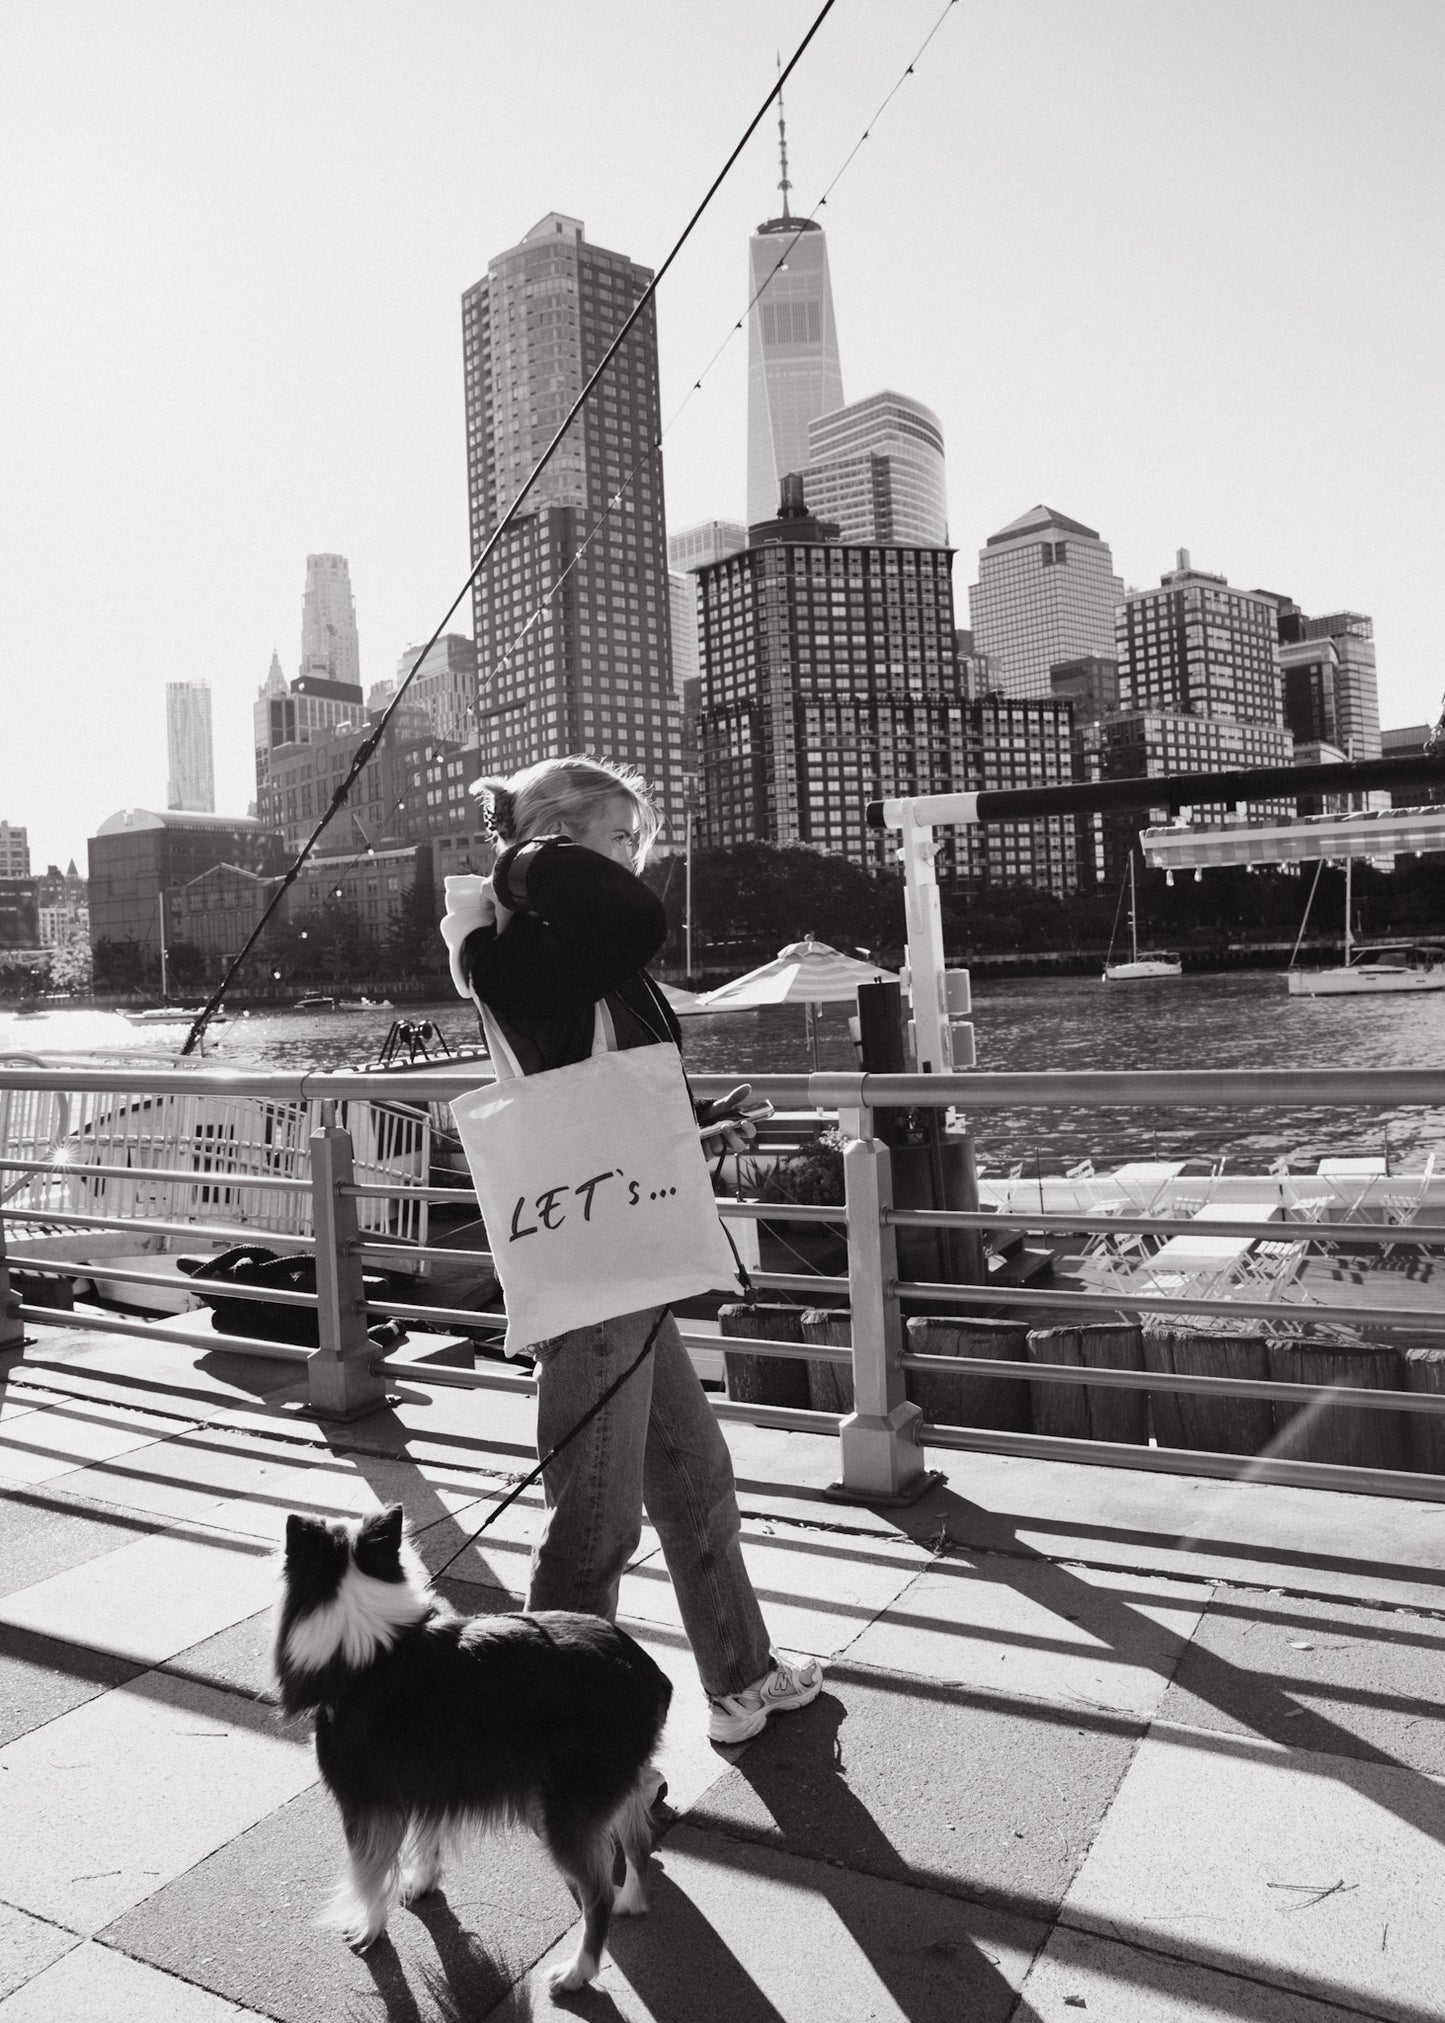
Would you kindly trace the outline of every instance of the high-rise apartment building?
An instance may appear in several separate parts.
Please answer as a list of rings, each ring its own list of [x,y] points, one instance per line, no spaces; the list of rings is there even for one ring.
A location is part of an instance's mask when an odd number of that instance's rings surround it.
[[[807,513],[798,477],[785,481],[783,510],[772,522],[755,524],[749,549],[699,570],[702,676],[701,735],[705,842],[720,847],[754,840],[805,844],[877,869],[889,862],[889,839],[865,825],[866,802],[875,796],[950,791],[968,786],[966,709],[956,647],[948,549],[838,542],[834,530]],[[956,831],[944,831],[942,868],[953,872]]]
[[[1074,777],[1071,705],[1067,700],[1011,697],[994,692],[977,697],[967,705],[966,786],[970,792],[1068,784]],[[1067,898],[1080,884],[1080,846],[1086,835],[1075,816],[1050,816],[1024,821],[972,825],[960,834],[957,874],[991,886],[1020,884]]]
[[[300,674],[344,685],[359,686],[361,679],[357,625],[347,559],[338,555],[320,554],[307,557],[303,613]]]
[[[749,523],[769,522],[776,511],[782,477],[802,471],[809,461],[808,424],[842,407],[844,398],[825,232],[815,223],[789,214],[786,147],[780,106],[782,215],[760,225],[752,237],[749,251],[747,504]]]
[[[1186,550],[1179,550],[1177,569],[1164,575],[1157,589],[1130,592],[1117,614],[1116,637],[1121,713],[1097,725],[1099,762],[1104,777],[1131,777],[1289,765],[1294,756],[1294,739],[1284,722],[1277,625],[1277,600],[1265,593],[1236,591],[1220,576],[1193,568]],[[1116,876],[1133,834],[1129,823],[1105,820],[1106,871]],[[1225,819],[1229,811],[1208,804],[1194,811],[1193,820],[1207,824]],[[1253,803],[1261,813],[1287,812],[1289,803]]]
[[[211,696],[208,680],[167,682],[166,687],[166,715],[168,770],[167,809],[172,810],[214,813],[214,777]]]
[[[670,840],[681,838],[680,707],[673,689],[663,482],[656,446],[661,431],[655,311],[649,303],[473,589],[479,691],[476,722],[484,773],[507,772],[541,757],[587,748],[633,763],[659,788]],[[588,242],[581,220],[551,212],[516,246],[490,261],[487,275],[462,297],[472,554],[478,555],[652,277],[645,267]]]
[[[1360,613],[1343,612],[1312,619],[1297,610],[1280,612],[1279,633],[1285,721],[1299,744],[1326,741],[1352,759],[1367,759],[1381,755],[1378,684],[1372,619]]]
[[[7,821],[0,821],[0,877],[23,878],[30,876],[30,861],[27,830],[25,826],[13,825]]]
[[[391,694],[395,694],[421,660],[420,668],[411,682],[403,709],[412,704],[424,717],[439,738],[461,745],[472,735],[477,697],[476,678],[476,649],[472,640],[460,634],[444,634],[423,658],[420,647],[409,647],[399,660]]]
[[[282,672],[278,656],[274,651],[267,679],[260,687],[253,709],[255,762],[258,798],[264,789],[274,749],[294,744],[303,744],[346,725],[362,725],[366,716],[366,706],[360,685],[334,682],[318,676],[304,674],[288,685]]]
[[[700,673],[696,570],[748,547],[748,529],[739,523],[712,519],[668,537],[669,589],[674,685],[686,708],[687,684],[697,679]]]
[[[1264,594],[1231,589],[1224,577],[1191,568],[1188,550],[1179,550],[1177,569],[1164,575],[1158,589],[1130,592],[1116,615],[1116,656],[1119,662],[1121,707],[1282,728],[1284,723],[1275,604]]]
[[[821,518],[838,523],[842,540],[947,546],[948,540],[943,431],[936,416],[921,403],[888,390],[811,420],[808,427],[809,462],[803,476],[808,507]]]
[[[1124,598],[1124,584],[1113,569],[1112,552],[1096,531],[1041,504],[988,538],[979,556],[979,579],[970,589],[970,619],[977,653],[986,657],[999,690],[1008,695],[1048,697],[1053,666],[1087,657],[1115,657],[1115,611]]]

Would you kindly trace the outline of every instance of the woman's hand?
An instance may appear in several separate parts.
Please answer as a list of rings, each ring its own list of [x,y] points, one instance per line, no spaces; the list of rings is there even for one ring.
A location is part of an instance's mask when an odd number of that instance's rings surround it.
[[[773,1106],[766,1098],[754,1098],[749,1083],[736,1086],[725,1096],[700,1107],[700,1136],[716,1150],[721,1139],[721,1149],[736,1153],[744,1151],[756,1138],[757,1124],[773,1114]]]

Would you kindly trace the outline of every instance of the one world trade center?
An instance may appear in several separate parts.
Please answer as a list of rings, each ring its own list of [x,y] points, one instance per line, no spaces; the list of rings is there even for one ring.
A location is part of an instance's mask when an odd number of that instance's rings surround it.
[[[780,105],[782,215],[760,225],[750,240],[747,515],[750,524],[773,519],[778,512],[780,480],[789,473],[802,472],[809,462],[808,423],[843,406],[844,400],[825,234],[815,222],[790,216],[785,133]]]

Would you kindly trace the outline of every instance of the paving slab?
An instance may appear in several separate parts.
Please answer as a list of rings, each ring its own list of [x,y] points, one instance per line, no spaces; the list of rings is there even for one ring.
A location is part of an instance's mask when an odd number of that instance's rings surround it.
[[[1245,1482],[929,1449],[927,1463],[942,1470],[947,1482],[911,1507],[891,1513],[899,1529],[925,1541],[941,1527],[963,1547],[1030,1554],[1216,1581],[1445,1609],[1445,1504]]]
[[[1411,2023],[1443,2016],[1440,1905],[1445,1896],[1445,1785],[1415,1772],[1331,1755],[1302,1753],[1216,1733],[1155,1730],[1144,1741],[1064,1902],[1065,1923],[1371,2015]]]
[[[0,1747],[61,1715],[114,1686],[127,1682],[142,1668],[140,1664],[0,1623]]]
[[[49,1921],[39,1919],[0,1903],[0,1999],[8,1996],[82,1942],[78,1936]]]
[[[10,1482],[40,1483],[67,1477],[91,1463],[133,1453],[171,1436],[178,1430],[175,1422],[140,1410],[114,1407],[52,1404],[4,1423],[0,1430],[0,1473]]]
[[[162,1533],[139,1540],[99,1559],[93,1559],[0,1599],[0,1621],[142,1663],[156,1663],[271,1604],[275,1595],[277,1566],[273,1554],[247,1542],[202,1539]]]
[[[1369,2013],[1313,2000],[1279,1988],[1058,1925],[1025,1980],[1021,2002],[1010,2023],[1088,2023],[1089,2018],[1106,2019],[1106,2023],[1365,2023]]]
[[[651,1909],[644,1918],[614,1919],[608,1956],[592,1993],[576,2006],[634,2023],[824,2023],[1002,2023],[1013,2014],[1018,1988],[1048,1928],[1002,1912],[682,1826],[670,1831],[649,1869]],[[493,2012],[487,2023],[519,2023],[549,2011],[545,1969],[571,1955],[568,1934]]]
[[[1445,1707],[1441,1701],[1445,1670],[1445,1620],[1335,1601],[1319,1602],[1234,1589],[1218,1589],[1158,1710],[1163,1719],[1189,1726],[1258,1735],[1285,1746],[1398,1763],[1433,1774],[1445,1774]]]
[[[105,1945],[85,1941],[0,2005],[2,2023],[83,2023],[83,2019],[104,2019],[104,2023],[244,2023],[259,2012],[242,2009],[185,1980],[133,1960]]]
[[[315,1771],[310,1748],[282,1733],[269,1710],[210,1687],[147,1672],[0,1749],[0,1773],[7,1799],[5,1831],[0,1838],[0,1900],[91,1934],[313,1782]]]
[[[359,1960],[335,1933],[315,1923],[342,1862],[343,1843],[335,1806],[318,1785],[263,1818],[110,1925],[103,1936],[139,1959],[181,1974],[230,2000],[290,2023],[335,2023],[342,2017],[389,2016],[401,2023],[452,2023],[484,2016],[575,1919],[573,1902],[540,1846],[527,1832],[492,1837],[453,1868],[438,1895],[394,1914],[384,1938]]]
[[[995,1556],[935,1562],[849,1646],[848,1661],[995,1692],[1096,1706],[1147,1716],[1157,1710],[1211,1591],[1203,1585]]]
[[[743,1524],[742,1555],[776,1648],[827,1657],[848,1647],[877,1615],[895,1601],[930,1561],[926,1551],[905,1541],[845,1540],[750,1520]],[[681,1627],[681,1616],[660,1550],[623,1577],[618,1610],[623,1616]]]
[[[1047,1917],[1057,1906],[1121,1783],[1143,1729],[1134,1718],[1010,1701],[848,1665],[835,1665],[812,1705],[776,1719],[735,1757],[736,1767],[712,1787],[690,1816],[691,1823],[762,1841],[793,1853]]]
[[[200,1351],[163,1340],[85,1330],[83,1325],[55,1328],[33,1323],[36,1341],[16,1365],[16,1375],[40,1373],[44,1381],[63,1381],[78,1391],[93,1387],[92,1395],[116,1396],[122,1388],[128,1396],[146,1390],[224,1405],[272,1404],[305,1396],[304,1366],[294,1362],[242,1356],[228,1350]]]
[[[18,1486],[8,1491],[0,1490],[0,1597],[155,1534],[162,1524],[101,1503],[41,1489]]]

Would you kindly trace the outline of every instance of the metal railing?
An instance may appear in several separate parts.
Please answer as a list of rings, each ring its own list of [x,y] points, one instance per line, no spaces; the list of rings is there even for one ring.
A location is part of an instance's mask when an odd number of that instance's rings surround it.
[[[1142,1367],[1097,1367],[1049,1356],[1049,1329],[1035,1329],[1029,1361],[917,1352],[908,1346],[904,1305],[1089,1324],[1131,1313],[1147,1320],[1288,1323],[1297,1334],[1324,1325],[1391,1330],[1402,1340],[1445,1346],[1445,1309],[1375,1300],[1369,1309],[1324,1301],[1284,1308],[1277,1300],[991,1283],[965,1284],[902,1277],[897,1258],[899,1233],[931,1229],[1164,1239],[1191,1231],[1188,1217],[1056,1207],[1009,1204],[1002,1210],[909,1209],[894,1205],[891,1151],[870,1129],[874,1108],[965,1107],[972,1119],[1019,1106],[1086,1108],[1445,1107],[1445,1072],[1304,1070],[1143,1073],[754,1076],[753,1087],[780,1108],[841,1122],[845,1200],[837,1208],[720,1198],[720,1212],[734,1222],[845,1226],[848,1273],[753,1271],[758,1292],[815,1295],[847,1322],[847,1341],[725,1338],[683,1327],[687,1346],[827,1368],[852,1381],[851,1411],[715,1398],[718,1416],[837,1436],[840,1493],[867,1501],[905,1500],[927,1482],[926,1445],[1445,1500],[1445,1474],[1053,1434],[928,1419],[908,1394],[911,1378],[948,1376],[1172,1399],[1226,1400],[1332,1412],[1399,1413],[1423,1424],[1445,1413],[1445,1393]],[[344,1106],[386,1105],[391,1114],[437,1106],[477,1086],[476,1067],[392,1073],[60,1068],[0,1066],[0,1097],[22,1092],[70,1100],[179,1094],[316,1106],[320,1121],[306,1145],[307,1174],[246,1172],[244,1189],[305,1195],[308,1226],[266,1233],[274,1246],[315,1259],[315,1293],[189,1279],[194,1292],[315,1310],[316,1347],[89,1311],[78,1324],[87,1330],[300,1363],[317,1414],[348,1419],[378,1408],[395,1382],[531,1391],[531,1376],[490,1361],[472,1369],[424,1365],[374,1344],[367,1329],[389,1318],[453,1330],[503,1329],[503,1313],[366,1295],[366,1268],[432,1259],[490,1268],[492,1252],[408,1241],[422,1205],[475,1206],[470,1189],[356,1177],[353,1134],[337,1120]],[[0,1212],[0,1354],[21,1347],[25,1325],[67,1326],[63,1312],[15,1297],[7,1263],[29,1275],[62,1279],[102,1275],[122,1286],[174,1285],[171,1274],[144,1264],[102,1264],[62,1252],[70,1232],[135,1230],[139,1238],[251,1240],[256,1225],[161,1214],[118,1216],[44,1206],[40,1183],[85,1168],[85,1153],[111,1141],[98,1133],[48,1149],[0,1147],[0,1186],[17,1173],[30,1179]],[[1210,1222],[1209,1234],[1313,1243],[1346,1235],[1357,1250],[1445,1244],[1445,1222],[1351,1222],[1347,1228],[1288,1216],[1267,1223],[1225,1216]],[[701,1096],[723,1094],[731,1076],[694,1076]],[[194,1171],[160,1166],[146,1176],[194,1182]]]

